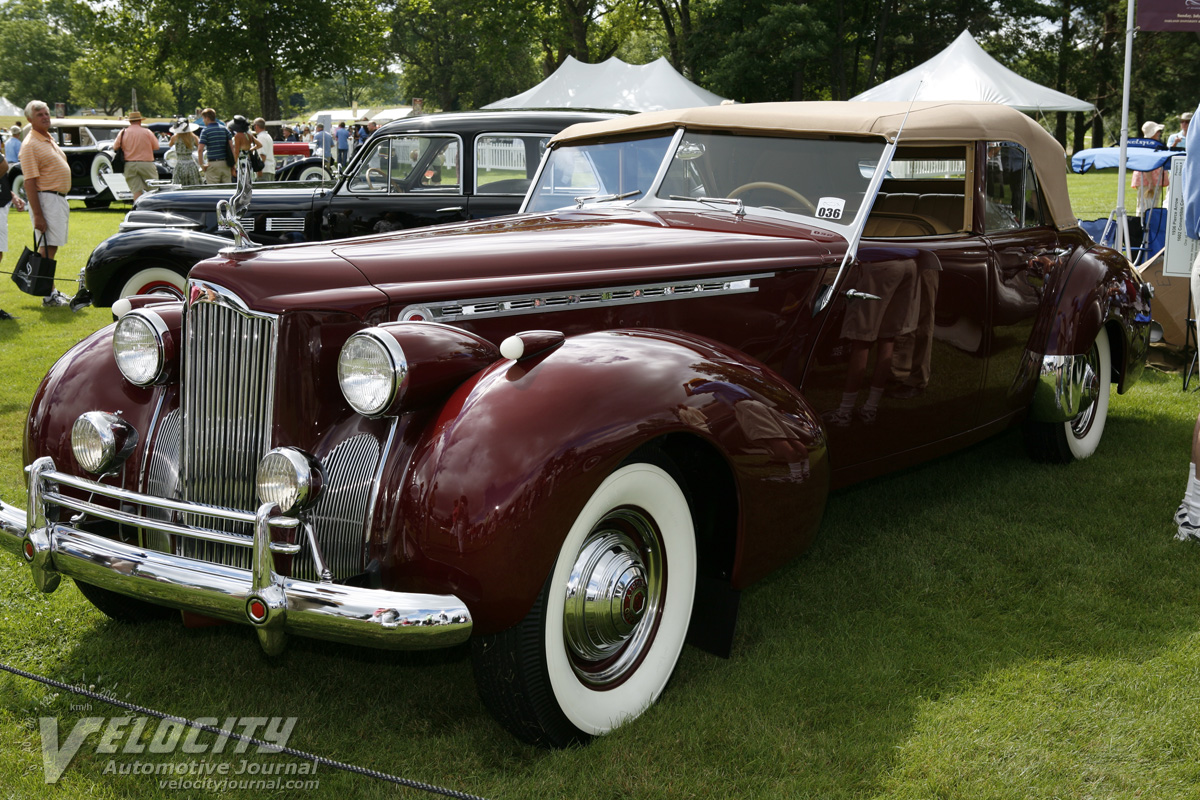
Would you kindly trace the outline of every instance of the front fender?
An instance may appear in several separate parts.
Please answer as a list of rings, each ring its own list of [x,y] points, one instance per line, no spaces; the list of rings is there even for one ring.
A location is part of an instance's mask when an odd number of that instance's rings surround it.
[[[793,388],[768,368],[717,343],[663,331],[631,330],[588,334],[570,339],[554,350],[522,362],[501,360],[461,387],[422,430],[407,466],[389,464],[382,484],[399,487],[376,511],[374,549],[388,584],[446,587],[469,604],[479,633],[500,631],[523,619],[542,587],[569,527],[600,483],[632,452],[650,442],[660,443],[679,462],[693,498],[694,512],[711,499],[702,492],[725,481],[731,490],[720,509],[729,523],[714,535],[730,549],[723,576],[737,589],[804,549],[816,533],[828,491],[829,465],[818,417]],[[399,535],[386,540],[387,520],[398,521]]]
[[[217,255],[221,249],[229,247],[233,244],[229,238],[200,232],[169,228],[150,228],[118,233],[101,242],[89,257],[84,273],[85,285],[95,299],[94,304],[100,307],[111,306],[130,270],[144,265],[171,269],[186,277],[191,268],[198,262]]]
[[[71,446],[71,428],[81,413],[96,410],[117,413],[138,432],[139,443],[117,476],[104,480],[130,490],[136,490],[146,443],[152,435],[151,427],[163,403],[170,400],[168,387],[138,387],[127,381],[120,373],[113,356],[111,341],[114,326],[110,325],[92,334],[71,348],[51,368],[40,384],[32,400],[24,431],[23,462],[26,467],[39,457],[50,456],[61,472],[94,479],[77,464]]]

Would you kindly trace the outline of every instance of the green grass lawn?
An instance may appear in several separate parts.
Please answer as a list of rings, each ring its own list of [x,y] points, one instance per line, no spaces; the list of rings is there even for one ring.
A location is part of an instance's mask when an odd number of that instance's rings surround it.
[[[71,683],[87,683],[120,698],[186,717],[297,716],[289,745],[367,767],[494,798],[1013,798],[1188,798],[1200,795],[1200,592],[1196,591],[1200,546],[1173,541],[1171,517],[1183,489],[1197,394],[1181,392],[1179,377],[1149,373],[1128,395],[1113,397],[1104,441],[1093,459],[1063,468],[1032,464],[1015,431],[937,462],[835,493],[814,550],[745,592],[732,659],[725,661],[688,648],[663,699],[639,721],[584,748],[549,753],[520,745],[494,723],[476,697],[466,650],[400,655],[296,639],[282,657],[265,658],[252,632],[240,626],[188,630],[173,621],[130,627],[110,622],[86,603],[68,579],[54,595],[39,594],[14,558],[0,558],[0,661]],[[44,785],[39,717],[57,718],[60,743],[78,719],[126,714],[0,673],[0,798],[316,797],[369,798],[424,796],[322,767],[317,790],[164,791],[153,776],[105,774],[111,764],[181,761],[181,755],[98,755],[93,735],[56,785]],[[27,404],[44,372],[71,343],[108,322],[108,311],[46,308],[0,281],[0,306],[19,317],[0,326],[0,497],[22,504],[20,433]],[[72,243],[61,252],[60,276],[73,277],[93,244],[115,229],[120,211],[72,214]],[[28,216],[12,214],[9,243],[17,250],[28,233]],[[255,764],[292,763],[286,757],[247,754]],[[241,755],[195,757],[238,764]]]

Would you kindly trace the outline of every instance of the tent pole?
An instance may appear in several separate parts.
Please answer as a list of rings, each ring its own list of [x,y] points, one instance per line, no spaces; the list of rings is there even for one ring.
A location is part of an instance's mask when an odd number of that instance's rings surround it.
[[[1129,238],[1127,217],[1125,208],[1126,164],[1128,137],[1132,48],[1135,30],[1134,25],[1134,0],[1127,0],[1127,24],[1123,82],[1122,114],[1119,151],[1117,209],[1119,213],[1119,221],[1116,234],[1116,249],[1124,253],[1127,259],[1132,260],[1128,242]]]

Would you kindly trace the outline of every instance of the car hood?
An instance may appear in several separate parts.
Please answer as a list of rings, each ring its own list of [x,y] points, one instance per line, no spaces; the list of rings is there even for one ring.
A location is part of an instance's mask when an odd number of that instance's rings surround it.
[[[151,193],[142,196],[135,205],[134,211],[173,212],[187,211],[214,212],[218,201],[231,199],[236,187],[230,184],[213,187],[205,186],[189,187]],[[299,184],[294,188],[255,188],[252,193],[251,208],[257,211],[277,205],[286,208],[293,207],[299,202],[311,202],[317,195],[330,192],[329,185]]]
[[[522,215],[330,243],[333,253],[353,265],[395,303],[483,296],[496,292],[530,291],[547,287],[578,288],[631,285],[652,281],[765,272],[795,267],[822,267],[837,263],[846,246],[845,240],[826,231],[779,222],[739,218],[727,213],[655,212],[615,209],[558,211],[550,214]]]
[[[189,278],[210,281],[234,291],[255,308],[274,313],[313,307],[352,309],[361,316],[372,303],[405,306],[412,303],[534,291],[552,287],[561,289],[636,285],[656,281],[742,275],[785,269],[835,267],[845,250],[846,240],[828,232],[804,226],[736,217],[728,213],[648,212],[620,209],[513,216],[347,240],[230,251],[195,266]]]

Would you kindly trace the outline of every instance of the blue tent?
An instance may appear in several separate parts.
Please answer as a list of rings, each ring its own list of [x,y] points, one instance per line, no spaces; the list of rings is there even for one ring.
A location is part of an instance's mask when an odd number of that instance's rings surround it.
[[[1105,147],[1083,150],[1076,153],[1071,157],[1071,167],[1073,172],[1084,173],[1091,169],[1101,169],[1118,168],[1120,147]],[[1138,147],[1128,147],[1126,155],[1126,166],[1128,170],[1144,172],[1160,168],[1176,155],[1183,156],[1184,152],[1161,149],[1153,149]]]

